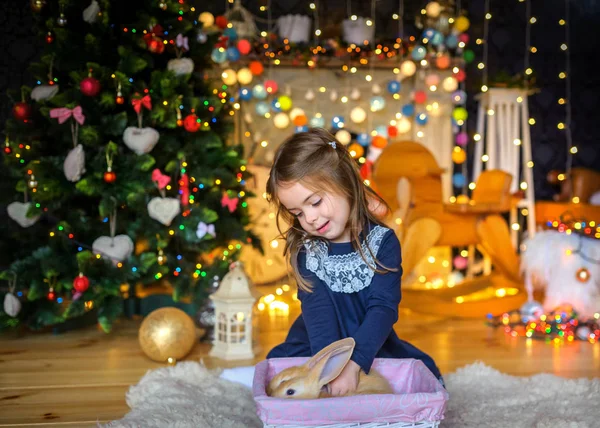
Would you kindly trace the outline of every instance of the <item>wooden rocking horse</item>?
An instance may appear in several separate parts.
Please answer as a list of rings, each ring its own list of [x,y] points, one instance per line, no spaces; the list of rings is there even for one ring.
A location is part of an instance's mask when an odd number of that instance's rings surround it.
[[[376,185],[379,193],[389,205],[399,227],[397,231],[402,244],[404,279],[408,279],[418,263],[433,246],[448,246],[453,247],[476,246],[490,258],[497,272],[493,274],[468,280],[453,288],[426,290],[403,289],[403,304],[417,310],[430,310],[440,314],[479,317],[491,313],[495,314],[518,307],[526,299],[519,271],[519,259],[512,245],[509,229],[501,214],[509,211],[514,203],[510,194],[511,175],[500,170],[487,170],[480,175],[470,202],[452,204],[443,202],[441,175],[444,171],[438,165],[432,154],[423,146],[415,142],[406,141],[389,144],[374,165],[372,178]],[[491,299],[476,300],[460,297],[490,289],[498,290]],[[505,294],[501,289],[518,289],[518,293],[514,295]]]

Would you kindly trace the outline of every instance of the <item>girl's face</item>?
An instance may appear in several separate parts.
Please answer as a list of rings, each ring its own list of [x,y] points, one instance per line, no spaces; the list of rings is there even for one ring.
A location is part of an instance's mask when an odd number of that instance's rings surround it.
[[[277,195],[280,201],[289,212],[298,219],[301,226],[308,234],[326,239],[332,242],[350,242],[350,232],[348,228],[348,222],[350,211],[350,204],[344,196],[329,191],[314,191],[297,182],[283,185],[278,189]]]

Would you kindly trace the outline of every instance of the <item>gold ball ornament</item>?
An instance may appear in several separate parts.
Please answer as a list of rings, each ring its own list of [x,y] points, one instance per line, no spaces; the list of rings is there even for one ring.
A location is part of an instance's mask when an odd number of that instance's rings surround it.
[[[169,362],[178,360],[186,356],[192,349],[196,342],[196,329],[193,321],[189,315],[179,309],[170,307],[164,307],[156,310],[150,313],[143,321],[140,327],[138,337],[139,343],[143,351],[150,359],[160,362]]]

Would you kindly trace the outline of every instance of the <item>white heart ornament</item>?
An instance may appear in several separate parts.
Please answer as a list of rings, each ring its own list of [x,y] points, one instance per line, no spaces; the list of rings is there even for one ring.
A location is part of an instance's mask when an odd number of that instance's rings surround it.
[[[82,175],[86,172],[85,167],[85,153],[81,144],[78,144],[75,148],[70,151],[64,161],[63,168],[65,176],[68,180],[72,182],[76,182],[80,180]]]
[[[16,317],[20,311],[21,307],[21,303],[18,298],[14,296],[10,291],[5,295],[4,302],[4,312],[12,317]]]
[[[174,218],[180,213],[180,203],[179,199],[173,198],[167,198],[155,197],[147,205],[148,212],[150,217],[158,221],[164,225],[169,226]]]
[[[94,253],[99,253],[103,256],[109,258],[116,264],[125,260],[132,254],[134,247],[134,243],[128,235],[118,235],[113,238],[106,236],[102,236],[98,238],[93,242],[92,247]]]
[[[194,63],[192,59],[188,58],[180,58],[178,59],[172,59],[168,61],[167,68],[169,71],[173,71],[177,76],[189,74],[193,73],[194,67]]]
[[[83,20],[88,23],[94,23],[98,17],[98,15],[100,11],[100,7],[97,1],[96,0],[92,0],[91,4],[83,11]]]
[[[38,221],[39,216],[33,217],[27,217],[27,213],[30,208],[31,204],[30,202],[26,203],[17,202],[13,202],[7,206],[7,212],[10,218],[17,222],[21,227],[26,228],[30,227]]]
[[[150,127],[143,128],[133,127],[129,127],[124,130],[123,139],[124,143],[134,152],[138,155],[142,155],[151,152],[158,141],[160,136],[156,130]]]
[[[37,86],[32,90],[31,94],[31,98],[36,101],[38,101],[50,99],[56,95],[59,91],[59,87],[58,83],[53,85],[41,85]]]

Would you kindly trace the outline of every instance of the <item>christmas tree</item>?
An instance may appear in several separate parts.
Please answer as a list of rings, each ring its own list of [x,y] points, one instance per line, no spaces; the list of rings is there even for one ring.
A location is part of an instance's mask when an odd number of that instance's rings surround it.
[[[31,73],[38,80],[14,95],[13,116],[5,127],[4,168],[14,192],[1,194],[10,220],[1,226],[4,248],[11,250],[3,264],[9,267],[1,273],[4,305],[0,318],[2,328],[24,324],[33,329],[56,325],[94,311],[102,328],[108,332],[116,318],[123,312],[123,298],[132,295],[137,287],[165,281],[172,286],[175,301],[189,295],[200,304],[210,291],[216,276],[221,278],[244,246],[258,241],[249,230],[244,180],[248,178],[241,146],[228,140],[235,113],[225,86],[209,79],[210,55],[218,34],[198,21],[200,12],[183,0],[134,0],[122,1],[94,0],[87,4],[74,0],[31,0],[43,49],[40,61],[31,65]]]

